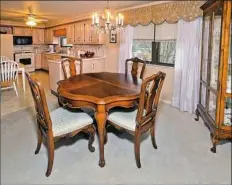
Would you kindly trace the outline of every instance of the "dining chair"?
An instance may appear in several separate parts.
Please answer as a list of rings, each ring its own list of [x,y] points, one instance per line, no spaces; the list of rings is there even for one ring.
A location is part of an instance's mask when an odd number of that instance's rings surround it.
[[[47,142],[48,152],[48,162],[46,174],[47,178],[51,174],[54,158],[54,143],[61,138],[66,137],[72,137],[80,132],[84,132],[90,134],[89,140],[88,147],[91,152],[95,152],[95,148],[91,145],[94,141],[95,133],[95,128],[93,124],[93,120],[90,116],[83,112],[72,112],[68,110],[63,107],[60,107],[54,110],[50,114],[49,112],[44,91],[44,90],[40,82],[39,82],[34,78],[32,78],[28,72],[26,74],[32,94],[34,100],[36,113],[37,124],[38,140],[37,147],[34,154],[38,154],[40,151],[43,135]]]
[[[2,60],[2,58],[1,57],[0,67],[1,73],[0,77],[0,81],[1,89],[8,89],[12,88],[14,89],[17,96],[18,96],[18,93],[17,88],[15,83],[17,79],[18,75],[18,70],[19,66],[17,62],[9,60]]]
[[[141,168],[140,157],[140,138],[142,134],[150,130],[151,138],[154,149],[158,149],[157,148],[155,137],[155,121],[159,100],[160,94],[164,81],[166,74],[162,72],[158,72],[158,73],[151,76],[145,79],[142,83],[140,96],[139,100],[138,107],[132,111],[128,111],[124,109],[117,109],[109,112],[108,118],[108,122],[116,128],[116,129],[128,131],[131,134],[135,136],[135,140],[134,147],[136,162],[138,168]]]
[[[64,79],[66,79],[70,77],[71,76],[78,75],[76,74],[81,74],[82,72],[82,59],[66,58],[62,60],[61,63],[64,76]]]
[[[131,58],[126,60],[125,65],[125,72],[126,74],[130,74],[135,77],[137,77],[141,79],[143,79],[143,77],[146,65],[146,61],[140,59],[136,57],[135,58]]]

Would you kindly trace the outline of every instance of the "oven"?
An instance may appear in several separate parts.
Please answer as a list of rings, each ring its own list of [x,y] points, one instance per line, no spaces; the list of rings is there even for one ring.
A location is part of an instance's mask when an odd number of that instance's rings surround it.
[[[30,52],[18,52],[20,53],[15,53],[14,56],[16,62],[20,62],[19,63],[24,65],[26,71],[31,72],[31,71],[35,71],[34,58],[34,53]]]

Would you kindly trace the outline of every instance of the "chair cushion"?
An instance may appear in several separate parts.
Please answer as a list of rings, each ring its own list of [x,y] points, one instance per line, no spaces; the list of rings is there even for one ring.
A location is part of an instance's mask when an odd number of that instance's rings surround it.
[[[58,136],[69,133],[73,131],[77,130],[93,123],[93,119],[87,114],[83,112],[74,112],[68,111],[68,110],[61,107],[55,110],[50,113],[52,123],[53,137]]]
[[[135,121],[136,119],[138,109],[130,109],[118,108],[110,111],[108,116],[108,120],[113,123],[128,130],[135,131],[136,123]]]

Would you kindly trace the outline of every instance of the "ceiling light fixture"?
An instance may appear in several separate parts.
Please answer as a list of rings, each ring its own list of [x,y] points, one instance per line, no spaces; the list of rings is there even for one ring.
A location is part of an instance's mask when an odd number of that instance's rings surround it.
[[[116,25],[112,25],[113,15],[112,17],[112,12],[109,7],[109,1],[107,1],[107,8],[105,9],[105,13],[100,17],[100,14],[98,12],[94,12],[92,16],[92,29],[98,32],[110,33],[109,32],[111,31],[115,33],[120,32],[122,29],[123,31],[123,24],[124,16],[120,13],[117,14],[116,19]],[[103,20],[105,20],[105,25],[103,26],[100,25],[100,18]]]
[[[31,26],[36,26],[38,24],[36,22],[32,20],[28,20],[26,23],[26,25],[30,26],[33,27]]]

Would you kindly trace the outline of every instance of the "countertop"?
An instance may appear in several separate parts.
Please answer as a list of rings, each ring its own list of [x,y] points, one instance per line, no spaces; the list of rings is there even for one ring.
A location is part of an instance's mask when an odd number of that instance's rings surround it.
[[[47,54],[56,55],[64,57],[69,57],[73,58],[80,59],[80,57],[78,57],[74,55],[70,55],[63,53],[57,53],[53,52],[55,53],[49,52],[45,52],[42,54]],[[83,60],[100,59],[103,59],[107,57],[104,56],[95,56],[91,58],[81,58]]]

